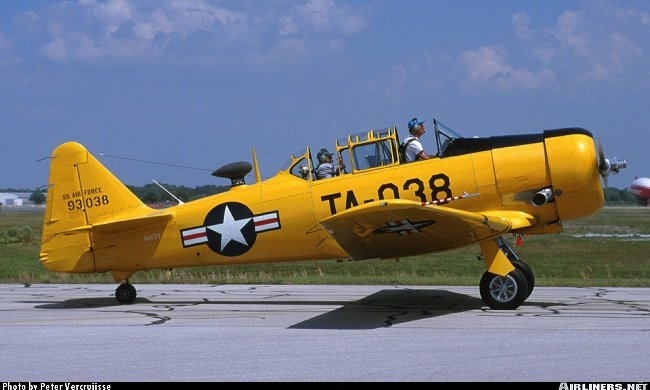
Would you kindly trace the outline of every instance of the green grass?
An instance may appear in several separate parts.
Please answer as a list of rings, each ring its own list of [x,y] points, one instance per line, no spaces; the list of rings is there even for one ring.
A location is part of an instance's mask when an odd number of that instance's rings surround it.
[[[535,273],[537,286],[617,286],[650,287],[650,241],[620,237],[576,237],[576,235],[594,234],[621,235],[627,234],[650,235],[650,208],[629,207],[625,208],[606,208],[594,216],[565,223],[563,234],[524,236],[523,246],[515,248],[520,258],[530,264]],[[188,283],[233,284],[241,283],[262,284],[388,284],[411,285],[476,285],[484,271],[484,264],[476,259],[480,249],[476,245],[448,252],[391,260],[345,261],[312,261],[232,266],[221,266],[177,269],[170,273],[166,271],[138,272],[129,280],[133,283]],[[0,235],[12,229],[32,230],[33,238],[20,243],[0,244],[0,282],[9,283],[114,283],[110,274],[64,274],[47,271],[38,261],[39,242],[42,230],[43,212],[10,212],[3,209],[0,213]],[[515,238],[509,234],[506,239],[514,246]]]

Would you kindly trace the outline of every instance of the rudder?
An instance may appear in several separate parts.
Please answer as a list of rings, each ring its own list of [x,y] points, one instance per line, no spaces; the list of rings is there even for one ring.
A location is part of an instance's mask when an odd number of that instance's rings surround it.
[[[40,259],[44,266],[54,271],[73,272],[95,272],[91,232],[92,225],[117,217],[136,216],[152,210],[145,205],[123,184],[80,144],[75,142],[68,142],[57,147],[52,153],[49,177]]]

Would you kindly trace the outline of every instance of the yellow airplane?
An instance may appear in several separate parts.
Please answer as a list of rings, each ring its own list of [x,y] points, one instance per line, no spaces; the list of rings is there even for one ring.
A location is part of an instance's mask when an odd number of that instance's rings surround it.
[[[163,209],[153,209],[145,205],[79,143],[69,142],[59,146],[52,152],[40,260],[48,270],[72,273],[111,272],[116,282],[124,281],[114,292],[119,303],[132,303],[137,295],[128,278],[140,270],[230,264],[333,259],[395,258],[449,250],[478,243],[486,269],[479,283],[482,300],[492,309],[517,309],[531,293],[534,286],[534,273],[501,237],[506,234],[545,234],[562,232],[562,221],[592,215],[605,205],[600,178],[625,167],[627,162],[605,159],[600,146],[597,152],[591,132],[580,128],[549,130],[534,134],[465,138],[433,119],[437,152],[431,159],[404,163],[396,127],[368,131],[336,141],[335,153],[343,170],[339,176],[318,180],[310,147],[291,155],[287,165],[273,177],[262,181],[254,149],[251,164],[244,162],[226,164],[212,175],[231,179],[232,187],[226,192]],[[244,177],[254,169],[255,183],[246,185]]]

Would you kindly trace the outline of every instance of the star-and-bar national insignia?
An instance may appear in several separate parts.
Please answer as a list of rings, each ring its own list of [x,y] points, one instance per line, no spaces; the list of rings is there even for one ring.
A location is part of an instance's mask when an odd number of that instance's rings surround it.
[[[387,226],[374,230],[374,233],[384,234],[389,233],[394,233],[402,235],[405,235],[421,233],[422,229],[427,226],[431,225],[436,222],[432,220],[413,222],[407,219],[403,219],[405,220],[387,222],[386,224]]]
[[[207,214],[203,225],[181,230],[181,239],[184,248],[205,244],[216,253],[225,256],[238,256],[248,251],[254,245],[258,233],[280,229],[281,225],[278,211],[269,212],[257,215],[253,215],[252,211],[242,204],[237,202],[228,202],[215,207]]]

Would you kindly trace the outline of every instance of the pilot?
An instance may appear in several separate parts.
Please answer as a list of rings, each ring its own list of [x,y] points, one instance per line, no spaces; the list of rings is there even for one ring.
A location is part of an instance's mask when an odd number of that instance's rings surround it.
[[[420,141],[420,137],[425,133],[424,122],[426,121],[421,121],[414,117],[411,121],[408,122],[408,127],[410,135],[404,140],[402,145],[405,149],[405,157],[407,162],[428,159],[432,157],[426,153]]]
[[[345,169],[345,166],[339,158],[339,167],[335,167],[332,161],[333,154],[328,151],[327,149],[323,148],[317,153],[317,157],[319,164],[316,170],[315,174],[317,179],[321,179],[330,178],[334,176],[338,176],[340,173],[340,169]]]

